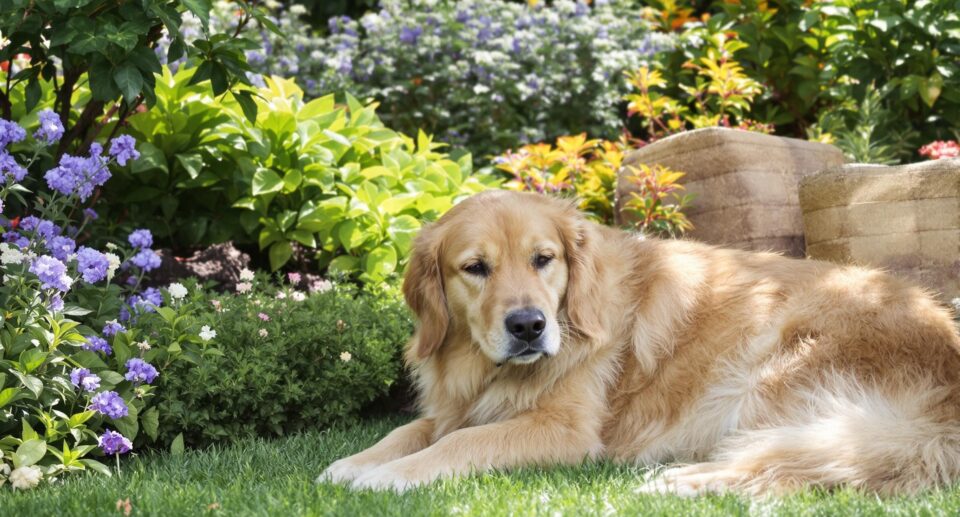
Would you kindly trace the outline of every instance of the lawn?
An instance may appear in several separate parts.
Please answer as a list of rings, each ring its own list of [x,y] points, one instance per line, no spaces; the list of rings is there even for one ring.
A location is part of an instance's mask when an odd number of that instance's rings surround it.
[[[494,474],[441,483],[402,495],[351,491],[341,486],[313,483],[316,477],[329,462],[367,446],[398,423],[397,419],[384,419],[336,430],[299,435],[276,441],[244,441],[230,446],[190,452],[178,457],[162,454],[146,454],[125,460],[120,476],[72,475],[63,482],[20,493],[0,490],[0,516],[62,516],[119,515],[116,501],[129,498],[133,515],[404,515],[590,515],[770,515],[872,515],[881,514],[938,515],[955,514],[960,510],[960,489],[889,500],[847,491],[830,493],[808,492],[784,499],[756,500],[730,495],[685,499],[634,494],[645,469],[600,463],[568,468],[525,470],[509,474]]]

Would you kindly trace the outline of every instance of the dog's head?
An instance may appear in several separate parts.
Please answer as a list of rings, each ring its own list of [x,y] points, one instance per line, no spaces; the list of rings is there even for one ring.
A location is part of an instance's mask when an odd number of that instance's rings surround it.
[[[417,238],[405,278],[403,289],[406,300],[421,322],[413,342],[417,358],[426,358],[440,348],[454,327],[466,335],[495,363],[528,364],[559,353],[563,335],[592,335],[599,331],[600,305],[594,250],[594,231],[571,204],[533,194],[495,191],[476,195],[458,204],[433,225],[424,229]]]

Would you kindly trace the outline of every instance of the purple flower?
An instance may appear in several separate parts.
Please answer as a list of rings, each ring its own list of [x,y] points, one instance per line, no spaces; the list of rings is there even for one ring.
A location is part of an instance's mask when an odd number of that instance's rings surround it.
[[[122,454],[132,450],[132,442],[121,434],[115,431],[107,430],[99,438],[99,445],[103,452],[108,455]]]
[[[75,195],[79,197],[81,201],[85,201],[92,193],[95,188],[105,183],[111,176],[101,155],[103,147],[98,144],[92,144],[90,157],[84,158],[64,154],[61,158],[58,166],[46,172],[45,177],[48,187],[62,194],[69,196]]]
[[[107,275],[110,264],[108,258],[102,253],[94,249],[87,247],[82,247],[77,251],[78,270],[82,275],[85,282],[92,284],[104,279]]]
[[[26,131],[16,123],[2,119],[0,119],[0,151],[4,150],[10,143],[15,143],[23,140],[26,136]]]
[[[128,236],[128,243],[135,248],[150,248],[153,243],[152,233],[147,229],[137,229]]]
[[[47,247],[52,255],[59,260],[66,261],[68,256],[75,251],[76,247],[74,240],[64,236],[56,236],[47,241]]]
[[[75,368],[70,375],[71,382],[74,386],[81,387],[84,391],[93,392],[99,388],[101,380],[99,376],[91,373],[89,369],[85,368]]]
[[[41,219],[35,216],[28,216],[23,218],[20,224],[20,230],[32,232],[46,240],[49,240],[61,233],[61,229],[52,222],[47,220]]]
[[[87,208],[83,210],[83,212],[84,216],[88,219],[93,220],[97,220],[99,217],[96,211],[95,211],[91,208]]]
[[[60,140],[64,132],[64,128],[58,115],[53,111],[49,109],[45,109],[38,114],[40,125],[36,132],[33,135],[35,139],[44,143],[50,145]]]
[[[415,45],[423,31],[422,27],[406,27],[402,28],[399,36],[399,40],[403,43],[410,45]]]
[[[143,249],[130,259],[130,262],[144,271],[150,271],[158,268],[161,264],[160,258],[152,249]]]
[[[3,234],[3,239],[4,241],[17,246],[22,249],[27,248],[29,244],[29,239],[23,236],[19,233],[14,231],[8,231]]]
[[[62,262],[51,256],[44,255],[34,259],[29,270],[38,276],[44,289],[55,289],[61,291],[66,291],[70,288],[72,281],[66,273],[66,267]]]
[[[56,313],[62,311],[64,307],[64,303],[62,298],[59,294],[55,294],[50,297],[47,303],[47,307],[49,311]]]
[[[143,300],[155,306],[159,307],[163,302],[163,298],[162,294],[160,290],[156,288],[151,287],[146,289],[145,289],[141,295]]]
[[[109,391],[96,394],[91,400],[89,409],[106,415],[112,419],[122,418],[128,414],[128,407],[122,398],[115,391]]]
[[[142,313],[154,312],[156,308],[162,304],[163,300],[162,294],[158,288],[148,288],[139,294],[130,296],[126,302],[137,314]],[[125,321],[129,319],[131,315],[125,307],[120,310],[120,320]]]
[[[121,166],[125,166],[128,160],[136,160],[140,157],[140,153],[135,149],[136,141],[131,135],[123,135],[110,140],[110,146],[109,153]]]
[[[26,169],[19,165],[13,156],[4,151],[0,151],[0,177],[5,183],[9,178],[16,182],[21,182],[27,173]]]
[[[113,336],[117,334],[117,333],[126,332],[126,330],[124,326],[115,321],[108,321],[102,330],[102,334],[106,336]]]
[[[156,368],[143,360],[138,358],[131,358],[126,363],[127,373],[124,375],[126,380],[136,383],[140,383],[144,382],[150,385],[158,375]]]
[[[112,351],[112,348],[106,340],[97,336],[91,336],[86,338],[88,342],[81,346],[85,350],[96,352],[102,352],[106,355],[111,355]]]

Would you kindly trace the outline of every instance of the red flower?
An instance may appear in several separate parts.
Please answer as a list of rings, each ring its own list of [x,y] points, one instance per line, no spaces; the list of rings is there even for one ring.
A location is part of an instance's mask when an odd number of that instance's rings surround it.
[[[919,150],[919,154],[933,160],[945,158],[953,158],[960,157],[960,144],[956,141],[935,141],[923,146]]]

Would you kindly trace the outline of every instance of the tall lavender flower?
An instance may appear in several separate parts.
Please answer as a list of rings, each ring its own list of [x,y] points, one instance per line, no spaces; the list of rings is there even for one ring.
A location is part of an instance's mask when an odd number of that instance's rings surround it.
[[[52,255],[60,261],[66,261],[69,255],[73,253],[76,248],[76,244],[74,240],[68,237],[62,236],[57,236],[47,241],[47,247]]]
[[[136,383],[144,383],[150,384],[158,377],[158,372],[155,367],[139,358],[131,358],[126,363],[127,373],[124,375],[126,380]]]
[[[4,150],[10,143],[14,143],[22,141],[26,136],[26,131],[16,123],[4,119],[0,119],[0,151]]]
[[[128,237],[128,243],[135,248],[150,248],[153,243],[152,233],[147,229],[136,229]]]
[[[81,247],[77,253],[78,270],[82,275],[85,282],[92,284],[104,279],[107,275],[110,264],[108,258],[102,253],[94,249],[87,247]]]
[[[14,182],[21,182],[27,173],[26,169],[19,165],[14,157],[5,151],[0,151],[0,179],[0,183],[6,182],[10,180]]]
[[[66,267],[62,262],[51,256],[47,255],[43,255],[35,259],[31,264],[30,271],[38,276],[44,289],[55,289],[61,291],[68,291],[72,283],[72,279],[66,274]]]
[[[76,368],[71,371],[70,375],[71,383],[75,386],[79,387],[88,392],[93,392],[99,388],[101,379],[96,374],[92,374],[88,368]]]
[[[91,336],[86,338],[88,342],[81,346],[85,350],[96,352],[102,352],[106,355],[110,356],[112,352],[112,348],[106,340],[97,336]]]
[[[127,415],[129,410],[123,398],[113,391],[97,393],[91,400],[89,409],[105,415],[113,419],[121,418]]]
[[[123,135],[110,140],[109,155],[116,159],[118,164],[125,166],[129,160],[136,160],[140,157],[140,153],[135,149],[136,143],[134,138],[129,135]]]
[[[132,449],[132,442],[121,434],[112,430],[106,430],[99,438],[99,445],[103,452],[108,455],[121,454],[128,452]]]
[[[33,135],[35,139],[48,145],[58,142],[64,133],[64,128],[58,115],[52,109],[45,109],[38,114],[38,118],[40,123],[39,127]]]

